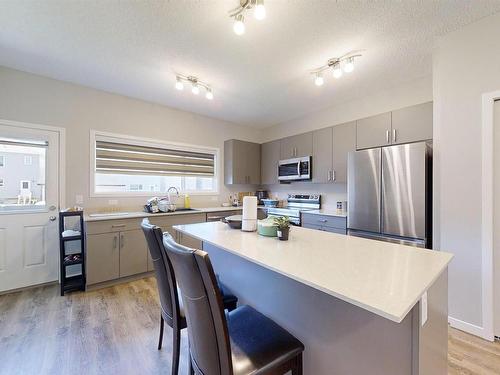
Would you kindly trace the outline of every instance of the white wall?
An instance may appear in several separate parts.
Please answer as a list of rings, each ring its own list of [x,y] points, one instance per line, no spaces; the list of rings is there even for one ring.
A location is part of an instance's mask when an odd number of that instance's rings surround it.
[[[449,268],[449,312],[452,324],[480,335],[482,326],[481,244],[481,97],[483,93],[500,90],[500,14],[495,14],[440,38],[435,49],[433,60],[434,128],[434,219],[435,247],[452,252],[456,255]]]
[[[284,123],[278,124],[268,128],[262,133],[263,141],[268,141],[288,136],[339,124],[386,112],[405,107],[430,101],[432,100],[432,79],[430,76],[407,82],[406,84],[380,91],[372,92],[358,99],[346,102]]]
[[[303,117],[264,129],[262,136],[263,142],[309,131],[336,125],[405,107],[430,101],[432,100],[432,77],[424,77],[393,88],[368,94],[361,98],[343,103]],[[282,199],[286,199],[286,193],[322,193],[322,206],[335,209],[337,201],[347,200],[346,184],[335,183],[335,184],[293,183],[289,185],[266,186],[272,193]]]
[[[0,119],[21,121],[67,128],[66,156],[67,154],[66,189],[67,206],[75,204],[75,194],[84,195],[84,206],[92,211],[108,207],[108,198],[90,198],[89,175],[89,134],[91,129],[142,137],[214,147],[220,148],[219,169],[219,178],[220,195],[212,197],[202,196],[192,196],[192,206],[213,206],[228,198],[232,191],[253,191],[256,187],[246,186],[225,187],[222,178],[223,143],[225,139],[235,138],[252,141],[259,141],[261,131],[250,127],[246,127],[138,100],[14,70],[0,67]],[[124,209],[140,209],[146,198],[119,198],[118,207]]]

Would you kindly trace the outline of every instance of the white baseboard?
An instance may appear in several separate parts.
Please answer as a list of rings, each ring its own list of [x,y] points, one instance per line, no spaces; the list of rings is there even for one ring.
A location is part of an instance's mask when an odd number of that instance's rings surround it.
[[[463,321],[449,316],[448,321],[451,327],[455,328],[460,330],[482,338],[489,341],[494,341],[494,337],[490,337],[490,335],[486,332],[484,328],[473,324],[469,323]]]

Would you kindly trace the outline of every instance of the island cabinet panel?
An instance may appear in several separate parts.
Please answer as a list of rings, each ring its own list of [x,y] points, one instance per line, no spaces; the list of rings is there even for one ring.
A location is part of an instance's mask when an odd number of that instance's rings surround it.
[[[433,135],[433,103],[431,102],[425,103],[400,109],[392,112],[392,129],[391,140],[392,144],[401,144],[432,139]]]
[[[278,182],[277,173],[278,175],[278,163],[280,159],[280,139],[275,141],[268,142],[261,144],[261,184],[268,185],[277,184]]]
[[[119,248],[119,233],[102,233],[98,234],[87,234],[87,248],[86,271],[86,280],[89,285],[119,278],[119,263],[120,259]]]
[[[347,183],[347,163],[348,153],[356,150],[356,121],[337,125],[333,127],[333,182],[340,183]]]
[[[281,155],[280,159],[287,159],[312,155],[313,149],[313,135],[311,131],[306,133],[288,137],[281,139],[280,154]]]
[[[313,132],[312,172],[312,183],[328,183],[333,182],[333,127],[321,129]]]
[[[120,277],[124,277],[148,271],[148,252],[147,245],[142,228],[130,231],[120,232],[120,259],[119,261]]]
[[[391,112],[381,114],[358,120],[357,121],[356,129],[357,133],[357,149],[363,149],[391,145]]]
[[[347,234],[347,222],[346,217],[326,215],[312,214],[302,213],[302,227],[330,232],[340,234]]]
[[[256,143],[233,139],[224,142],[224,180],[226,185],[241,184],[260,184],[261,166],[260,167],[261,153],[260,144]]]
[[[206,221],[206,214],[202,213],[198,214],[181,215],[175,216],[175,225],[181,225],[199,223]],[[202,242],[199,240],[190,236],[181,233],[176,230],[176,241],[181,244],[188,247],[198,249],[202,249]]]

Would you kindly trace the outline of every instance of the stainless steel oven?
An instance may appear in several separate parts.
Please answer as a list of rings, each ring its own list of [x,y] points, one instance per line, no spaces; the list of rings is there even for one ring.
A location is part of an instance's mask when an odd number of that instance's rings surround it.
[[[278,180],[282,181],[305,180],[311,179],[311,156],[307,156],[303,157],[284,160],[280,160],[278,164]]]

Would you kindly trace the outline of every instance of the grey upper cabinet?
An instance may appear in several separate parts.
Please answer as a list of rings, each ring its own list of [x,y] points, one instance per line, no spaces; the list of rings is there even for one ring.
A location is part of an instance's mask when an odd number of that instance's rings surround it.
[[[433,125],[433,103],[431,102],[425,103],[400,109],[392,112],[392,129],[391,140],[392,144],[401,144],[426,140],[432,139]]]
[[[313,165],[312,172],[312,182],[317,183],[327,183],[333,181],[333,127],[321,129],[313,132],[313,141],[312,164]]]
[[[224,142],[224,180],[226,185],[239,184],[260,184],[261,166],[261,144],[233,139]]]
[[[313,149],[313,135],[312,131],[307,133],[301,134],[285,138],[281,140],[280,155],[280,159],[287,159],[306,156],[312,155]]]
[[[280,157],[280,140],[277,140],[261,144],[261,184],[266,185],[278,184],[277,174],[278,164]]]
[[[358,120],[356,123],[357,141],[356,148],[361,149],[377,147],[389,145],[391,144],[391,112],[390,112]]]
[[[348,152],[356,150],[356,121],[351,122],[338,125],[333,127],[333,182],[347,183],[347,164]]]

